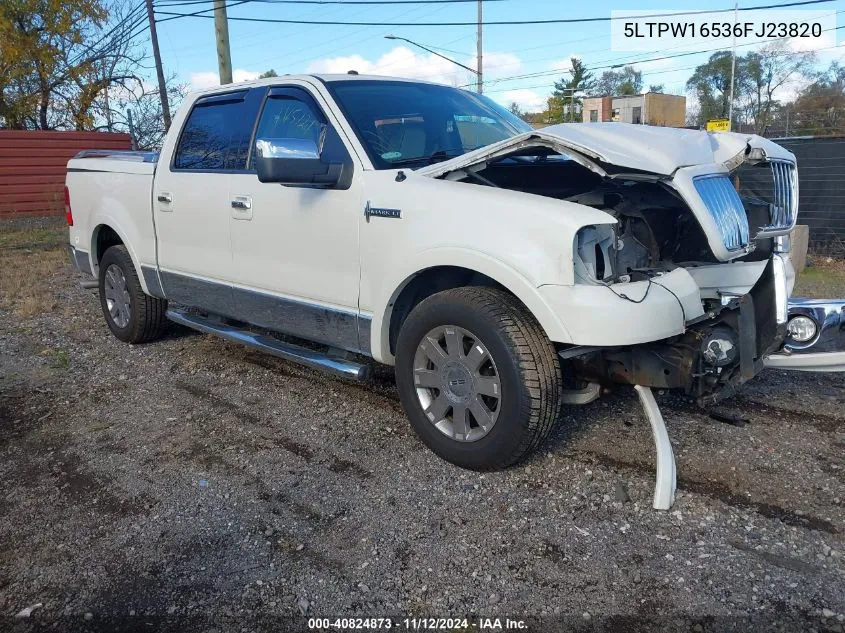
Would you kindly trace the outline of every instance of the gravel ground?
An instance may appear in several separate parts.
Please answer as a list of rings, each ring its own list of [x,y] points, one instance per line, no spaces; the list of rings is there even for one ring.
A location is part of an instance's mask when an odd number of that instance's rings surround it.
[[[195,630],[210,631],[307,630],[307,617],[395,617],[468,617],[471,626],[489,618],[526,618],[529,630],[842,631],[845,626],[845,450],[845,382],[842,375],[765,373],[725,406],[748,420],[743,426],[720,423],[671,394],[659,398],[675,448],[679,471],[678,500],[670,513],[652,510],[653,448],[650,431],[632,390],[623,389],[586,407],[567,409],[556,432],[535,458],[508,472],[480,474],[460,470],[436,458],[414,437],[400,407],[391,371],[384,367],[370,384],[353,384],[175,327],[164,340],[146,346],[123,345],[108,333],[95,295],[77,286],[81,276],[64,266],[45,281],[57,307],[50,312],[24,317],[8,307],[0,311],[0,628],[14,630]]]

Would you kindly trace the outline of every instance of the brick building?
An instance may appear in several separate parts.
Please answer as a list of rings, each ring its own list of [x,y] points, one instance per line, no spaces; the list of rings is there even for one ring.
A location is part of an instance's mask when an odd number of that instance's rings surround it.
[[[686,97],[661,93],[649,93],[627,96],[584,98],[582,112],[583,122],[620,122],[671,127],[684,127],[686,114]]]

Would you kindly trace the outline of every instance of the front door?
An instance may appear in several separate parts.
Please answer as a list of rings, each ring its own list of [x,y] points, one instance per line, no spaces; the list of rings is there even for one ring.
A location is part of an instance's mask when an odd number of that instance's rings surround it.
[[[364,208],[360,186],[360,165],[354,162],[352,184],[347,189],[329,189],[310,186],[292,186],[259,182],[255,170],[231,175],[229,183],[233,294],[235,302],[254,324],[353,351],[358,351],[359,242],[358,223]],[[349,152],[335,132],[336,122],[327,115],[328,109],[304,87],[286,86],[268,88],[254,139],[300,139],[329,144],[326,135],[331,135],[338,151]]]
[[[234,174],[245,171],[253,126],[264,90],[242,89],[199,98],[193,105],[183,124],[175,147],[165,148],[163,155],[173,155],[170,164],[158,164],[153,187],[153,205],[158,247],[158,259],[163,287],[168,299],[221,314],[230,314],[233,308],[231,290],[233,270],[230,242],[230,217],[229,178]]]

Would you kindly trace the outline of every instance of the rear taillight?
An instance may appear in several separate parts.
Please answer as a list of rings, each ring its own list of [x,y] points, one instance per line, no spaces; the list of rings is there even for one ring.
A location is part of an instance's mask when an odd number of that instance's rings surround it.
[[[69,190],[67,186],[65,186],[64,191],[64,199],[65,211],[66,219],[68,226],[73,227],[73,218],[71,206],[70,201],[70,197]]]

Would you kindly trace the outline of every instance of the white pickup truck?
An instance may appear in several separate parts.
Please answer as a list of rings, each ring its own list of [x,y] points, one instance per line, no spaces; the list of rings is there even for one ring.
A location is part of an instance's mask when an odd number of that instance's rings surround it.
[[[565,124],[534,130],[486,97],[441,85],[358,75],[284,76],[190,94],[179,110],[160,154],[85,151],[69,162],[67,178],[71,256],[78,267],[96,276],[105,320],[117,339],[133,343],[150,341],[162,334],[167,319],[355,379],[366,379],[371,360],[394,366],[400,398],[416,433],[437,455],[469,469],[496,469],[515,463],[537,447],[558,419],[562,404],[589,403],[609,382],[681,390],[705,406],[729,394],[763,368],[767,356],[781,350],[787,338],[787,303],[794,275],[783,250],[796,219],[799,195],[794,155],[763,137],[617,124]]]

